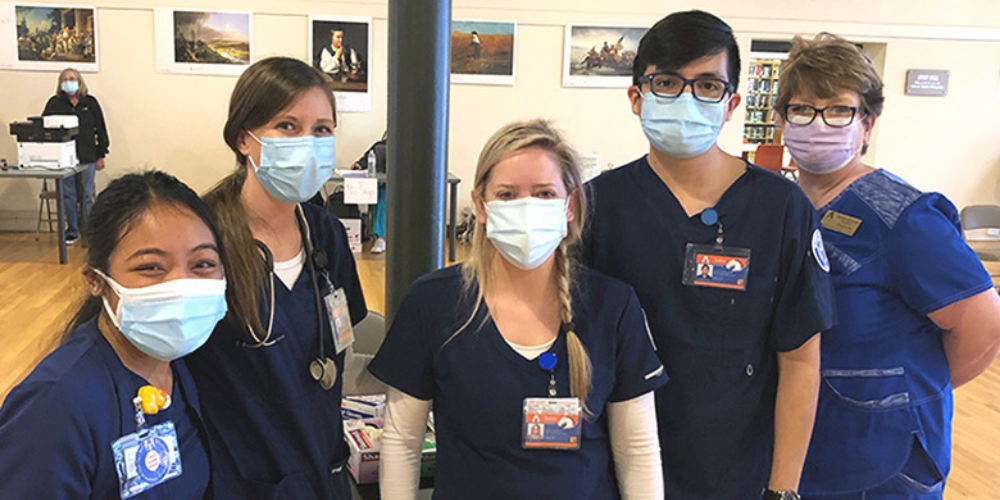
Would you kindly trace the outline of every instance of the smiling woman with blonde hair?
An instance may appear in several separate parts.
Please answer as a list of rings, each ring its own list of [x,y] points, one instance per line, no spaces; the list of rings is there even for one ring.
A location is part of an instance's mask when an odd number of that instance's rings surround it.
[[[575,152],[548,122],[538,120],[509,124],[490,138],[479,158],[472,195],[478,213],[472,252],[468,262],[423,276],[410,289],[370,370],[390,386],[380,472],[382,499],[414,499],[421,444],[429,407],[434,404],[437,438],[435,499],[563,498],[568,499],[664,498],[652,392],[668,380],[649,340],[637,298],[628,286],[577,265],[572,256],[583,229],[586,203]]]

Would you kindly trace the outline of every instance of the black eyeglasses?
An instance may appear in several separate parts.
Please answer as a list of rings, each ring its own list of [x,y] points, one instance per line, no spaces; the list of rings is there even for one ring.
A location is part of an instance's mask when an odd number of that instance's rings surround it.
[[[853,123],[854,119],[861,109],[857,107],[842,105],[829,106],[822,108],[816,108],[812,106],[803,104],[787,104],[784,108],[784,116],[786,121],[791,124],[804,126],[812,124],[818,114],[820,115],[827,126],[838,128],[848,126]]]
[[[655,96],[670,98],[675,98],[681,95],[687,87],[691,87],[694,98],[700,101],[710,103],[717,103],[722,101],[734,91],[733,85],[725,80],[707,77],[702,77],[691,79],[685,79],[675,74],[663,73],[656,73],[636,78],[636,85],[641,87],[644,83],[649,84],[650,90]]]

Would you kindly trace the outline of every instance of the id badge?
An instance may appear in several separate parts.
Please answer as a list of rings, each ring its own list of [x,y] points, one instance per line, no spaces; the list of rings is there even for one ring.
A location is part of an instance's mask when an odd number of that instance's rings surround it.
[[[329,316],[329,320],[337,354],[341,353],[348,347],[353,344],[355,339],[348,308],[348,304],[344,290],[342,288],[338,288],[324,298]]]
[[[524,417],[522,433],[522,444],[525,449],[551,449],[574,450],[579,449],[582,424],[581,418],[582,408],[579,398],[525,398],[523,406],[523,413]]]
[[[119,480],[120,498],[126,499],[142,493],[182,474],[181,458],[174,424],[168,421],[152,427],[139,433],[125,435],[112,443],[115,465]]]
[[[749,275],[751,250],[747,248],[742,248],[692,244],[688,242],[684,262],[683,285],[700,286],[745,291]]]

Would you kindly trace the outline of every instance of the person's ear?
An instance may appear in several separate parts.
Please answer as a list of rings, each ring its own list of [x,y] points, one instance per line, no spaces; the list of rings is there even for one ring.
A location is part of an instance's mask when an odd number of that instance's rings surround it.
[[[643,97],[638,86],[633,85],[627,88],[627,94],[631,104],[631,109],[634,115],[641,116],[641,112],[642,102]]]
[[[246,156],[250,156],[249,135],[245,132],[241,132],[237,140],[237,149],[242,155]]]
[[[571,222],[574,220],[576,212],[579,206],[579,188],[573,190],[567,198],[566,214],[566,218],[567,222]]]
[[[730,98],[727,106],[727,110],[724,122],[729,122],[742,100],[742,96],[738,92],[734,92]]]
[[[476,222],[480,224],[485,224],[487,219],[487,215],[485,207],[485,202],[476,190],[472,190],[471,195],[476,214]]]
[[[105,292],[108,286],[106,281],[94,271],[94,268],[84,265],[81,270],[87,284],[88,292],[93,296],[102,296]]]

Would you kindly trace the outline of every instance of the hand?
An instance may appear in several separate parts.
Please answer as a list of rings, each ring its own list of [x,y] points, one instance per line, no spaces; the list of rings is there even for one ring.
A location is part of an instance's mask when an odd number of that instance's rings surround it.
[[[98,172],[104,169],[106,165],[105,164],[105,158],[100,158],[96,160],[95,168]]]
[[[354,162],[351,166],[351,170],[363,170],[363,168],[358,162]]]

